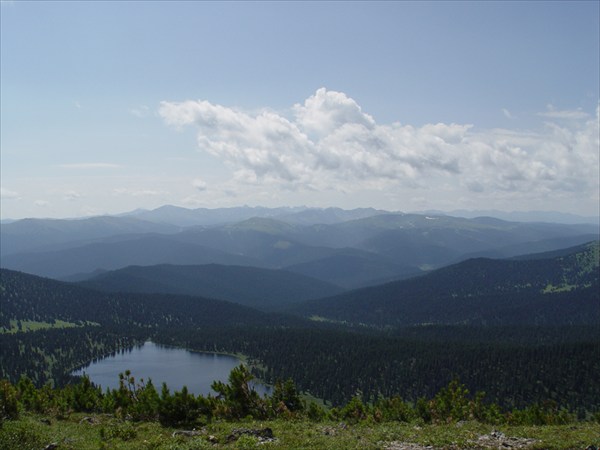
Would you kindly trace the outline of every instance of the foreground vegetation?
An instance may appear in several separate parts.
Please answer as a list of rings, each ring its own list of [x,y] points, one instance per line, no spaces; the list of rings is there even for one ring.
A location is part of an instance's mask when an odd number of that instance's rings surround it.
[[[276,419],[268,421],[246,420],[233,422],[215,421],[198,429],[196,435],[178,433],[176,428],[162,427],[158,422],[138,422],[124,421],[112,416],[77,413],[63,419],[57,419],[46,415],[32,414],[23,415],[19,420],[5,422],[0,429],[0,449],[42,449],[55,442],[58,449],[96,450],[101,449],[203,449],[235,448],[239,449],[260,448],[337,450],[342,449],[394,449],[408,448],[416,450],[430,446],[434,448],[498,448],[497,441],[487,438],[493,435],[504,435],[513,442],[523,442],[521,448],[542,449],[584,449],[592,445],[598,446],[600,441],[597,425],[586,423],[570,425],[542,426],[502,426],[494,427],[473,421],[444,424],[418,424],[396,422],[344,424],[330,421],[316,423],[305,419],[291,420]],[[264,430],[270,428],[273,438],[272,442],[251,434],[239,434],[243,430]]]
[[[248,386],[253,377],[245,366],[241,365],[231,371],[227,384],[216,380],[211,386],[217,395],[195,396],[184,389],[171,393],[164,383],[160,394],[150,381],[136,380],[128,371],[120,375],[120,388],[102,392],[85,377],[77,384],[58,389],[49,387],[38,388],[25,376],[15,386],[6,380],[0,381],[0,449],[47,448],[52,443],[58,448],[78,449],[95,448],[153,449],[172,448],[252,448],[262,445],[284,448],[359,448],[418,449],[428,445],[437,448],[496,448],[500,447],[533,448],[586,448],[600,443],[600,415],[591,416],[584,423],[552,401],[533,405],[521,410],[502,411],[498,405],[485,402],[483,392],[472,395],[456,379],[430,399],[421,398],[414,405],[399,398],[382,398],[371,404],[365,404],[358,395],[342,407],[325,409],[317,404],[303,401],[292,380],[275,383],[272,395],[261,397]]]

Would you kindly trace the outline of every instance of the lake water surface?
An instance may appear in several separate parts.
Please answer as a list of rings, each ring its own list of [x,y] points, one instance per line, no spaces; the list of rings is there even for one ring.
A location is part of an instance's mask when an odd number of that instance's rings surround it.
[[[229,374],[232,369],[240,364],[240,360],[232,356],[208,353],[192,352],[184,349],[160,346],[151,342],[146,342],[141,346],[106,357],[74,372],[73,376],[87,374],[93,383],[103,388],[119,388],[119,374],[129,370],[136,380],[142,378],[146,381],[150,378],[159,393],[163,382],[167,383],[171,393],[178,391],[185,385],[191,393],[204,395],[215,394],[210,387],[213,381],[218,380],[226,382]],[[265,393],[271,391],[268,387],[261,384],[253,384],[254,388],[261,396]]]

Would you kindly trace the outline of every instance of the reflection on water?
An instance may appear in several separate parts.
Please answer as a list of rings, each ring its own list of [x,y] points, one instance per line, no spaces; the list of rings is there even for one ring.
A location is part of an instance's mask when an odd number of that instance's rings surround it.
[[[73,375],[87,374],[94,384],[101,386],[103,390],[107,388],[118,388],[119,384],[118,374],[130,370],[137,381],[143,378],[145,382],[150,378],[159,393],[162,383],[166,382],[171,392],[182,389],[185,384],[190,393],[206,395],[210,393],[214,394],[210,387],[213,381],[218,380],[226,382],[230,371],[235,367],[240,364],[240,360],[232,356],[207,353],[190,352],[184,349],[165,347],[147,341],[141,346],[126,350],[93,362],[88,366],[74,372]],[[269,387],[259,384],[253,386],[261,396],[270,391]]]

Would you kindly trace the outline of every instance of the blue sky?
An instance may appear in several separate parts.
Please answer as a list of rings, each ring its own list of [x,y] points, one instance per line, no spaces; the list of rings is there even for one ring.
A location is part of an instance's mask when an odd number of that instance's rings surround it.
[[[599,2],[212,2],[1,2],[1,214],[2,218],[86,216],[173,204],[192,208],[249,205],[292,205],[357,207],[370,206],[394,210],[455,209],[552,210],[598,216]]]

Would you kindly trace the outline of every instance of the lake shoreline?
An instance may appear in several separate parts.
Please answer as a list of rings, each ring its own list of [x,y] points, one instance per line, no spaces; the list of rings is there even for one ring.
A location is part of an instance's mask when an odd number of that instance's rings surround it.
[[[87,375],[92,383],[104,389],[118,389],[119,375],[128,370],[138,380],[151,380],[158,386],[165,382],[171,390],[180,390],[185,386],[196,395],[210,395],[214,393],[211,387],[214,381],[228,382],[229,372],[241,364],[249,366],[247,355],[208,351],[159,343],[147,338],[143,343],[124,348],[89,362],[71,371],[70,374],[75,377]],[[272,386],[255,377],[251,387],[262,395],[269,394],[272,390]]]

